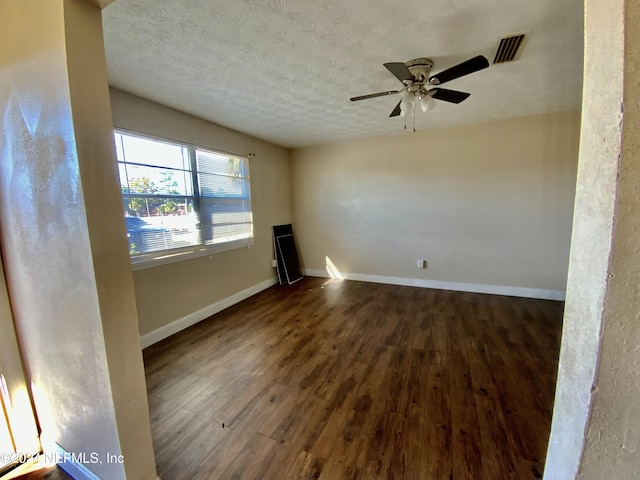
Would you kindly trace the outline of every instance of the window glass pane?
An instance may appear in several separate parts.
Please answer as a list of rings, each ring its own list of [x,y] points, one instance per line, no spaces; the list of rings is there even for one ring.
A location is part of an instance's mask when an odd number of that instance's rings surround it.
[[[116,149],[118,156],[118,161],[131,163],[135,163],[175,169],[190,170],[190,163],[189,159],[188,148],[186,147],[157,140],[138,137],[121,133],[115,133]]]
[[[200,233],[197,227],[197,217],[194,207],[192,198],[169,197],[144,197],[124,196],[123,201],[130,254],[134,255],[156,251],[197,245],[201,243]]]
[[[201,225],[203,238],[206,243],[216,243],[250,237],[252,234],[252,217],[250,204],[249,200],[216,199],[202,199],[201,204]]]
[[[188,247],[216,244],[252,238],[252,228],[248,160],[244,157],[233,156],[119,132],[114,132],[124,211],[131,258],[143,255],[140,261],[163,258],[166,254],[190,252]],[[191,155],[195,155],[196,171],[191,171]],[[194,185],[198,186],[198,196],[195,196]],[[171,249],[187,248],[174,253]]]
[[[163,194],[170,194],[192,196],[192,182],[190,172],[168,169],[126,164],[119,164],[120,178],[122,193]]]

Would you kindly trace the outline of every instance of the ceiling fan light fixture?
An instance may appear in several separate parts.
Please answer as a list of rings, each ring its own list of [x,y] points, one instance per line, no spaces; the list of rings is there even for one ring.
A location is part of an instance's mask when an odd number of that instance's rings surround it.
[[[427,94],[421,94],[419,98],[419,104],[422,112],[425,113],[428,111],[432,110],[436,106],[437,102],[433,99],[431,95]]]
[[[415,106],[415,95],[411,93],[407,93],[402,100],[400,104],[400,108],[403,115],[411,114],[414,110]]]

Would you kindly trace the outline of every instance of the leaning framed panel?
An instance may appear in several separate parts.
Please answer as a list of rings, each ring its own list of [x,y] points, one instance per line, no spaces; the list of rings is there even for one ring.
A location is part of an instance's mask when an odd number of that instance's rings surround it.
[[[291,224],[273,226],[274,249],[276,256],[276,264],[279,282],[281,285],[286,284],[291,284],[303,278],[294,240],[292,226]]]

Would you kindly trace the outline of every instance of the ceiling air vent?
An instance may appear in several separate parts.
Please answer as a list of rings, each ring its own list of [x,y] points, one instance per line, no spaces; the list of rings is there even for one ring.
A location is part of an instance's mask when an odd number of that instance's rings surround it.
[[[523,46],[525,38],[525,34],[514,34],[501,39],[493,62],[495,64],[509,62],[515,60]]]

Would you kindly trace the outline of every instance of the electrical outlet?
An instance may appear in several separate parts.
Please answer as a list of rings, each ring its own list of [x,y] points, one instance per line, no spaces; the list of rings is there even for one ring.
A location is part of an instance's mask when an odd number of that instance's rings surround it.
[[[418,268],[426,268],[427,263],[426,260],[421,259],[416,262],[417,269]]]
[[[271,267],[275,268],[276,266],[277,268],[277,260],[273,259],[271,261]]]

